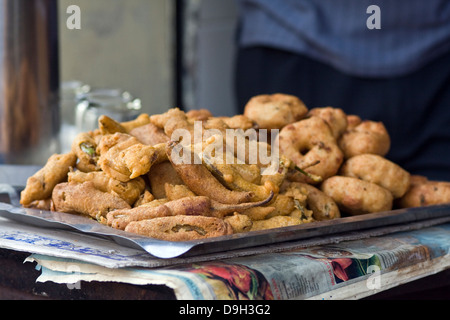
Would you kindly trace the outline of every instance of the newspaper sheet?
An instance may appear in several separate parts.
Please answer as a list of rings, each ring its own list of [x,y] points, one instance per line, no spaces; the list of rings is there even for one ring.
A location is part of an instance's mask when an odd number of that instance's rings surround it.
[[[100,238],[65,230],[51,229],[44,229],[12,221],[4,218],[0,218],[0,248],[24,252],[34,253],[56,257],[72,259],[105,266],[111,268],[115,268],[131,266],[145,266],[152,267],[158,262],[153,259],[145,252],[121,246],[111,241]]]
[[[450,223],[415,231],[403,232],[381,237],[345,242],[329,245],[294,250],[286,252],[264,254],[206,262],[192,263],[155,269],[141,268],[128,268],[112,269],[83,262],[71,261],[44,256],[32,255],[26,261],[36,261],[43,272],[37,281],[51,281],[70,285],[77,289],[82,289],[82,281],[111,281],[124,282],[138,285],[147,284],[162,284],[174,289],[177,298],[181,300],[244,299],[358,299],[443,270],[450,267]]]

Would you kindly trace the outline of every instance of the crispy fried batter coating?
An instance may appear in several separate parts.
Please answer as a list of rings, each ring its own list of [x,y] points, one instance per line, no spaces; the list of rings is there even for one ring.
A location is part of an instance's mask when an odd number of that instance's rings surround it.
[[[224,218],[225,222],[229,223],[232,228],[234,234],[243,233],[250,231],[252,227],[253,223],[252,219],[247,215],[243,214],[235,213],[231,216],[228,216]]]
[[[139,127],[146,125],[150,123],[150,117],[148,114],[142,113],[136,119],[125,122],[120,123],[122,127],[126,130],[126,133],[130,133],[133,130]]]
[[[187,112],[186,111],[186,115],[189,119],[193,119],[195,121],[203,121],[207,120],[212,117],[213,117],[213,115],[209,110],[205,109],[194,109],[196,110],[191,110]]]
[[[144,145],[136,138],[130,135],[121,133],[116,133],[112,135],[107,135],[102,138],[98,147],[100,151],[100,157],[98,162],[102,170],[111,177],[123,182],[127,182],[142,175],[147,174],[152,166],[156,161],[158,157],[157,150],[152,146]]]
[[[185,215],[211,216],[213,217],[222,218],[234,212],[241,212],[251,208],[264,205],[271,201],[273,195],[264,201],[247,203],[232,205],[219,203],[203,196],[189,196],[187,197],[168,201],[154,200],[155,204],[151,203],[128,210],[119,210],[108,214],[107,223],[115,228],[123,229],[132,221],[137,221],[157,218],[155,217]]]
[[[235,163],[237,164],[230,164],[237,173],[242,176],[242,178],[251,183],[257,184],[261,184],[262,180],[261,170],[259,166],[255,164],[241,164]]]
[[[181,185],[185,183],[183,181],[180,177],[177,172],[169,161],[165,161],[152,167],[147,175],[150,183],[150,187],[153,195],[158,199],[165,198],[167,197],[166,192],[166,183],[173,185]]]
[[[358,115],[346,115],[342,109],[331,107],[308,109],[298,97],[285,94],[255,95],[246,105],[244,114],[230,117],[216,117],[206,109],[186,111],[173,108],[162,114],[152,115],[142,114],[134,120],[121,123],[106,116],[99,117],[98,129],[79,134],[73,142],[71,154],[51,156],[45,167],[29,179],[21,197],[22,206],[87,215],[111,227],[163,240],[178,241],[201,239],[250,231],[270,229],[339,218],[342,211],[354,215],[391,210],[395,197],[399,206],[406,207],[450,203],[450,183],[428,181],[425,177],[411,177],[409,173],[383,157],[390,149],[390,137],[383,124],[375,121],[362,121]],[[280,129],[278,145],[271,138],[279,131],[270,132],[268,141],[262,141],[265,129]],[[273,166],[273,156],[278,154],[278,167]],[[202,129],[200,138],[197,129]],[[187,156],[191,161],[185,164]]]
[[[223,120],[223,121],[229,128],[236,129],[248,130],[249,129],[254,128],[257,126],[255,122],[246,116],[244,115],[234,115],[236,116],[228,117],[220,117],[219,119]]]
[[[298,219],[302,222],[300,223],[308,223],[316,221],[313,217],[313,213],[312,210],[309,210],[304,207],[299,207],[299,208],[294,210],[289,216],[289,217]]]
[[[133,208],[129,210],[119,210],[112,212],[107,215],[107,224],[114,228],[124,230],[128,224],[134,221],[138,221],[170,216],[184,215],[211,216],[211,203],[208,197],[197,197],[195,198],[184,198],[172,201],[164,202],[163,203],[156,201],[154,205],[150,204],[143,206]]]
[[[266,95],[261,95],[253,97],[245,106],[244,115],[256,123],[260,129],[280,129],[289,124],[300,120],[307,114],[308,110],[304,103],[301,100],[294,96],[285,94],[277,93],[278,94]]]
[[[105,192],[109,192],[117,195],[131,205],[133,205],[138,199],[145,189],[145,182],[143,178],[139,177],[134,179],[127,182],[122,182],[113,178],[112,178],[102,171],[85,173],[80,171],[76,171],[74,172],[69,172],[68,177],[68,182],[81,183],[89,181],[93,182],[94,186],[99,190]]]
[[[402,168],[389,160],[378,155],[370,154],[362,154],[348,159],[341,168],[340,175],[358,178],[370,182],[374,183],[389,190],[395,198],[399,198],[403,196],[409,188],[410,182],[410,174]]]
[[[311,109],[308,113],[309,116],[316,116],[323,119],[329,126],[334,137],[337,139],[347,130],[348,123],[347,116],[343,110],[339,108],[327,107],[321,108],[315,108]]]
[[[413,175],[411,178],[411,183],[410,187],[404,196],[395,203],[402,208],[423,207],[427,206],[445,204],[450,203],[450,182],[438,181],[429,181],[426,177]]]
[[[168,156],[174,168],[182,180],[195,194],[208,197],[221,203],[230,204],[235,204],[248,202],[252,199],[253,195],[251,192],[241,191],[233,191],[226,188],[218,181],[206,167],[204,164],[195,161],[191,164],[177,163],[173,162],[172,151],[175,145],[176,144],[170,143],[168,150]],[[197,155],[193,154],[194,158]]]
[[[130,135],[135,137],[143,144],[152,146],[163,143],[167,143],[170,140],[164,132],[164,131],[153,124],[149,122],[148,124],[135,128],[130,131]]]
[[[289,184],[291,188],[300,189],[304,189],[306,196],[306,207],[313,211],[313,218],[318,221],[329,220],[334,219],[342,217],[341,216],[339,208],[333,199],[320,190],[314,186],[304,183],[293,182]]]
[[[303,223],[301,219],[295,217],[287,216],[276,216],[271,218],[263,220],[253,221],[252,226],[250,230],[253,231],[264,230],[285,227],[299,225]]]
[[[99,156],[96,150],[97,148],[97,143],[93,132],[84,132],[78,134],[75,138],[73,142],[71,147],[71,151],[75,154],[78,159],[77,168],[78,169],[85,172],[98,171],[100,170],[100,166],[97,164]]]
[[[44,200],[50,198],[54,187],[67,179],[67,175],[71,167],[74,167],[77,159],[74,153],[71,152],[66,154],[58,154],[52,155],[42,169],[41,169],[32,176],[28,178],[25,188],[21,193],[20,203],[24,206],[29,206],[34,200]]]
[[[104,135],[118,133],[129,133],[133,130],[150,123],[150,117],[146,114],[140,114],[136,119],[126,122],[121,123],[105,115],[101,115],[98,120],[99,128],[100,132]]]
[[[287,195],[282,194],[278,194],[274,201],[269,205],[275,209],[272,212],[266,216],[267,219],[271,218],[275,216],[284,216],[288,215],[293,211],[295,210],[295,203],[294,198]]]
[[[307,195],[306,190],[300,188],[288,186],[284,183],[281,190],[280,188],[280,193],[275,196],[272,202],[268,204],[267,208],[273,207],[273,209],[266,217],[267,220],[275,216],[285,216],[289,215],[298,209],[303,210],[306,206]]]
[[[183,129],[187,130],[193,134],[192,129],[193,131],[193,119],[189,119],[185,113],[178,108],[173,108],[162,114],[154,115],[150,116],[150,122],[159,128],[164,130],[164,133],[171,139],[173,132],[178,129]]]
[[[143,193],[142,193],[134,204],[134,207],[145,205],[155,200],[155,198],[150,191],[146,188]]]
[[[347,159],[360,154],[376,154],[384,157],[390,149],[391,143],[390,137],[383,123],[372,121],[364,121],[352,129],[346,131],[341,137],[338,142],[340,147],[344,153],[345,158]]]
[[[349,130],[353,129],[360,124],[361,124],[362,120],[358,115],[347,115],[347,130]]]
[[[267,198],[270,194],[273,189],[272,185],[268,184],[263,185],[252,183],[245,179],[233,165],[225,164],[221,164],[207,163],[207,167],[220,182],[224,185],[231,190],[240,191],[249,191],[253,193],[253,201],[261,201]]]
[[[176,216],[174,217],[164,217],[148,220],[138,221],[130,223],[126,228],[125,231],[138,234],[157,239],[169,241],[183,241],[198,240],[215,237],[230,235],[233,233],[232,227],[222,219],[212,217],[194,216]]]
[[[106,192],[102,192],[95,187],[93,182],[85,182],[83,183],[60,183],[53,189],[52,200],[55,211],[69,213],[87,215],[95,219],[102,217],[106,217],[107,213],[115,210],[132,208],[127,202],[116,195]]]
[[[341,210],[354,215],[358,215],[377,212],[388,211],[392,209],[393,201],[393,197],[390,191],[373,183],[350,177],[337,176],[333,176],[324,181],[321,186],[321,190],[335,201]]]
[[[182,184],[178,185],[174,185],[169,183],[165,183],[165,190],[166,196],[169,201],[175,200],[188,197],[194,197],[196,196],[186,185]]]
[[[410,184],[411,186],[425,183],[429,182],[428,178],[426,176],[418,175],[415,174],[410,176]]]
[[[343,156],[329,127],[324,120],[315,116],[288,125],[281,130],[279,136],[280,153],[290,159],[300,168],[307,168],[303,170],[310,174],[321,177],[325,179],[336,174],[343,161]],[[312,180],[306,175],[298,174],[289,178],[295,181],[316,184],[317,181]]]
[[[52,207],[52,202],[51,198],[47,198],[49,199],[40,200],[36,200],[30,203],[30,204],[26,206],[28,208],[41,210],[50,211]]]
[[[104,135],[118,133],[116,132],[123,133],[127,133],[126,129],[118,122],[115,120],[105,115],[101,115],[98,120],[99,128],[102,134]]]
[[[252,221],[263,220],[268,218],[270,214],[271,214],[275,211],[275,207],[273,206],[259,206],[242,211],[242,214],[244,214],[248,216]]]

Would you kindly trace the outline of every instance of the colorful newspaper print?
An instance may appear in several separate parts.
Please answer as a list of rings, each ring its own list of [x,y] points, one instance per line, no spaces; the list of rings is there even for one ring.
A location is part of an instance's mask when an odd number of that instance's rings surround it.
[[[270,253],[198,263],[193,263],[157,268],[135,267],[111,268],[89,263],[87,259],[83,262],[46,256],[32,255],[28,261],[36,261],[42,270],[42,274],[36,281],[52,281],[58,283],[79,283],[83,281],[114,281],[139,285],[150,284],[165,285],[173,289],[178,299],[207,300],[264,300],[354,298],[375,293],[378,290],[384,290],[386,285],[398,284],[401,277],[405,281],[435,273],[450,267],[450,223],[420,230],[396,233],[384,236],[276,253]],[[98,251],[84,251],[77,254],[97,255]],[[127,259],[124,254],[121,259]],[[108,260],[107,255],[102,258]]]
[[[400,233],[387,236],[362,240],[345,242],[339,244],[315,247],[289,252],[267,254],[185,266],[173,268],[179,272],[200,275],[209,288],[215,299],[303,299],[314,296],[320,293],[330,291],[356,282],[367,281],[376,273],[382,275],[386,272],[397,270],[449,255],[450,251],[450,224],[416,231]]]

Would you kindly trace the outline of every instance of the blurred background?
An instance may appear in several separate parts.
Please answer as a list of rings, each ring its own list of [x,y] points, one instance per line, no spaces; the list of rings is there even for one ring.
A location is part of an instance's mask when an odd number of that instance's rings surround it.
[[[0,0],[0,164],[44,164],[51,154],[67,152],[77,132],[92,130],[97,124],[96,120],[100,114],[106,114],[120,121],[127,121],[141,113],[155,114],[164,112],[170,108],[177,107],[185,110],[207,108],[216,116],[234,115],[237,111],[233,89],[234,51],[237,10],[235,1],[209,0]],[[79,8],[79,29],[69,27],[68,23],[74,16],[73,5]]]
[[[208,108],[218,115],[231,115],[235,113],[234,99],[232,91],[232,80],[235,24],[237,14],[235,1],[211,0],[59,0],[59,13],[61,81],[79,80],[92,86],[101,87],[121,88],[141,99],[143,112],[158,113],[175,106],[186,108]],[[81,30],[69,30],[66,26],[66,21],[69,15],[65,11],[69,5],[78,5],[81,10]]]
[[[99,115],[105,114],[119,121],[129,121],[141,113],[158,114],[175,107],[188,111],[192,109],[208,109],[216,116],[231,116],[242,112],[242,107],[251,97],[261,93],[281,92],[298,96],[310,107],[330,106],[343,108],[347,114],[358,114],[361,118],[384,122],[391,138],[390,159],[413,172],[442,177],[437,168],[450,174],[448,163],[450,135],[449,93],[450,51],[450,6],[446,0],[434,0],[426,6],[422,0],[397,0],[377,0],[384,10],[382,31],[369,29],[371,0],[321,1],[286,1],[281,4],[275,1],[197,0],[0,0],[0,164],[44,164],[51,154],[68,151],[76,133],[96,129]],[[78,8],[79,28],[71,28],[69,23],[76,14],[71,9]]]

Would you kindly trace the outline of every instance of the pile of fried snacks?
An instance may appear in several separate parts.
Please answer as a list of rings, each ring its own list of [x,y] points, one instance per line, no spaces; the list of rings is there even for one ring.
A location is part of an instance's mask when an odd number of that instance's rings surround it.
[[[339,218],[343,215],[358,215],[401,208],[434,205],[450,202],[450,182],[429,181],[426,177],[412,175],[385,157],[390,148],[390,136],[382,123],[362,119],[355,115],[347,115],[340,108],[328,107],[308,109],[298,97],[284,94],[258,95],[249,101],[243,114],[232,117],[215,117],[206,109],[184,112],[177,108],[155,115],[142,114],[133,121],[120,123],[106,116],[99,117],[98,128],[91,132],[80,133],[73,142],[70,153],[51,156],[45,166],[29,179],[21,195],[21,203],[24,207],[83,215],[110,227],[154,238],[170,241],[186,241],[296,225]],[[277,153],[275,170],[267,172],[268,162],[252,161],[251,148],[244,148],[244,152],[236,152],[239,146],[255,143],[257,150],[275,154],[274,140]],[[262,137],[266,133],[276,135],[277,139],[258,140],[245,134],[239,144],[224,138],[230,129],[240,133],[252,130]],[[176,140],[181,129],[190,134]],[[226,157],[235,161],[216,161]],[[197,129],[206,134],[198,136]],[[181,156],[191,162],[180,161]]]

